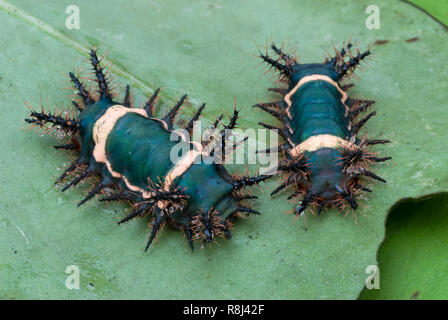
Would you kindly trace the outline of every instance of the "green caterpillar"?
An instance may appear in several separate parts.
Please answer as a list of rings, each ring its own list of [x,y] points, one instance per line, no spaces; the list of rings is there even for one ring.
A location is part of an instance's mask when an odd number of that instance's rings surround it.
[[[42,129],[50,129],[68,136],[72,143],[54,147],[58,149],[69,150],[79,154],[78,158],[67,168],[56,182],[61,183],[70,175],[76,176],[60,190],[64,191],[93,176],[100,177],[100,182],[96,184],[78,205],[79,206],[101,193],[109,193],[102,201],[126,200],[132,204],[133,210],[118,223],[122,224],[134,218],[149,215],[153,217],[152,228],[145,250],[146,251],[165,222],[186,234],[190,248],[194,249],[193,240],[200,240],[205,244],[217,237],[231,238],[229,229],[237,215],[259,214],[244,202],[257,197],[243,192],[244,188],[265,180],[269,176],[231,176],[223,166],[215,162],[207,163],[203,161],[195,162],[199,157],[210,157],[214,149],[206,148],[211,141],[191,142],[173,128],[176,115],[185,101],[186,95],[162,118],[155,117],[155,108],[158,98],[159,88],[150,98],[143,108],[133,108],[129,85],[127,86],[124,101],[118,103],[110,88],[109,81],[94,50],[90,50],[90,60],[98,87],[97,92],[89,92],[81,81],[73,73],[69,73],[79,99],[72,102],[78,111],[76,117],[61,112],[31,111],[30,118],[25,120],[29,123]],[[176,134],[190,145],[189,151],[175,164],[170,159],[170,151],[177,142],[170,140],[171,134]],[[198,120],[205,104],[198,109],[184,129],[191,134],[194,121]],[[231,130],[235,127],[239,112],[235,109],[229,123],[221,132],[224,137],[224,130]],[[216,148],[225,149],[225,137]],[[211,127],[216,128],[218,120]],[[110,190],[116,191],[110,195]]]
[[[370,54],[370,50],[353,54],[350,50],[353,44],[349,43],[340,50],[335,50],[335,56],[327,59],[322,63],[300,64],[294,56],[286,54],[273,43],[270,48],[278,55],[278,59],[272,59],[267,52],[259,55],[269,66],[279,72],[280,80],[288,85],[288,89],[274,88],[270,89],[283,95],[282,101],[254,105],[269,113],[281,121],[283,127],[276,127],[263,123],[259,123],[269,129],[276,129],[286,142],[278,148],[286,154],[278,169],[285,177],[285,181],[272,192],[272,196],[290,185],[296,190],[287,199],[292,199],[298,197],[302,199],[295,209],[295,214],[303,214],[308,205],[313,205],[319,214],[326,207],[334,207],[341,211],[348,206],[356,210],[358,206],[355,196],[362,191],[372,191],[361,183],[365,176],[382,182],[387,182],[369,170],[370,163],[388,161],[391,157],[378,158],[367,149],[370,145],[389,143],[389,140],[367,139],[357,136],[360,129],[376,112],[371,112],[365,117],[356,122],[355,118],[374,104],[373,100],[350,99],[346,91],[354,84],[342,84],[348,75],[352,74],[357,65]]]

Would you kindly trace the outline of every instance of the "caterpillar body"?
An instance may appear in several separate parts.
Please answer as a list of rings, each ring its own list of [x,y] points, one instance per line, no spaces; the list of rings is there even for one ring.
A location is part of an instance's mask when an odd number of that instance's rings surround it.
[[[272,59],[267,52],[259,55],[270,67],[279,73],[279,80],[287,84],[288,89],[270,88],[284,97],[281,101],[253,105],[271,114],[282,122],[283,127],[276,127],[263,123],[259,124],[269,129],[276,129],[286,142],[274,150],[268,150],[264,152],[275,152],[280,151],[285,154],[285,159],[281,161],[278,169],[285,177],[285,181],[272,192],[272,196],[290,186],[294,186],[294,191],[287,199],[301,198],[294,212],[301,216],[310,204],[320,214],[325,207],[333,207],[342,211],[348,206],[356,210],[358,206],[355,196],[361,192],[372,192],[361,182],[368,177],[385,183],[385,180],[368,169],[373,162],[381,162],[391,159],[391,157],[376,158],[376,154],[368,150],[371,145],[389,143],[389,140],[375,139],[367,139],[358,135],[360,129],[375,113],[374,111],[356,122],[356,118],[375,103],[371,100],[362,100],[348,97],[347,90],[354,85],[345,81],[370,53],[370,49],[362,53],[358,49],[354,55],[351,51],[352,44],[348,43],[339,51],[335,49],[335,56],[327,58],[323,63],[300,64],[295,56],[287,54],[273,43],[270,47],[279,59]]]
[[[79,155],[56,181],[60,183],[72,175],[75,176],[60,191],[64,191],[95,175],[101,179],[78,205],[80,206],[98,194],[108,192],[101,200],[108,201],[126,200],[132,204],[133,210],[118,223],[121,224],[134,218],[147,215],[152,216],[152,229],[145,249],[146,251],[165,223],[185,233],[190,247],[194,248],[193,241],[198,240],[205,244],[217,237],[231,238],[230,229],[235,218],[240,215],[259,214],[245,202],[256,197],[244,192],[245,187],[257,184],[268,176],[231,176],[223,165],[213,162],[195,161],[199,157],[209,156],[208,141],[194,142],[187,141],[181,132],[177,134],[190,145],[189,151],[174,164],[170,159],[170,151],[176,143],[170,137],[174,130],[176,116],[186,99],[186,94],[164,117],[156,118],[155,113],[159,90],[158,88],[142,108],[133,108],[129,84],[123,102],[116,102],[116,95],[112,92],[108,75],[103,67],[93,48],[90,52],[90,60],[98,87],[97,91],[89,91],[74,73],[69,73],[79,99],[73,103],[79,113],[75,116],[62,112],[48,112],[44,110],[37,112],[31,108],[30,118],[24,120],[41,129],[51,129],[69,136],[71,143],[57,146],[54,148],[74,151]],[[206,104],[202,104],[184,130],[191,133],[194,121],[198,120]],[[230,130],[235,127],[239,112],[235,108],[230,123],[222,130]],[[218,147],[224,148],[226,142],[224,138]],[[213,125],[215,129],[220,121],[221,116]]]

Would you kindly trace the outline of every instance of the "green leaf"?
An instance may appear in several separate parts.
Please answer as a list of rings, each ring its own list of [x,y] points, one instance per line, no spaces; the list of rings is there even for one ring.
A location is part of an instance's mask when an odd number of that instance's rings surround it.
[[[364,290],[360,297],[362,299],[446,299],[448,295],[447,283],[448,275],[448,254],[446,249],[448,245],[448,194],[444,193],[427,199],[420,199],[403,201],[390,212],[386,225],[386,235],[385,240],[380,249],[378,255],[380,275],[380,290]]]
[[[443,0],[408,0],[408,2],[412,4],[421,9],[428,14],[438,21],[448,27],[448,2]]]
[[[28,0],[5,1],[0,0],[0,16],[2,52],[0,62],[1,131],[0,202],[0,274],[2,298],[46,298],[251,299],[311,299],[316,298],[355,299],[364,286],[366,267],[376,263],[376,252],[384,236],[384,222],[389,208],[402,198],[416,197],[445,190],[448,176],[446,142],[448,109],[446,105],[447,80],[446,53],[448,48],[446,30],[425,14],[403,2],[376,1],[381,13],[381,29],[368,30],[365,26],[367,1],[319,2],[308,0],[299,3],[284,0],[269,4],[259,1],[135,1],[131,3],[118,1],[79,2],[81,29],[68,31],[65,27],[65,8],[74,1],[47,1],[37,4]],[[366,125],[370,137],[391,139],[393,144],[376,149],[393,157],[393,163],[375,167],[374,171],[388,180],[388,185],[374,185],[357,212],[357,225],[351,214],[345,219],[329,211],[318,217],[308,217],[308,228],[306,232],[303,219],[293,222],[292,216],[283,214],[293,207],[284,194],[272,199],[268,194],[281,182],[280,178],[262,185],[257,208],[263,215],[238,221],[231,240],[191,253],[181,234],[167,228],[147,254],[142,250],[148,235],[148,220],[134,221],[123,227],[115,223],[128,208],[124,205],[108,206],[94,202],[89,206],[76,210],[76,203],[82,197],[83,187],[62,194],[52,183],[69,160],[60,152],[53,151],[54,138],[22,132],[27,111],[24,99],[36,107],[41,100],[66,105],[70,103],[67,74],[75,68],[86,68],[84,49],[94,45],[102,52],[108,52],[108,60],[122,85],[129,83],[139,88],[135,102],[140,102],[156,87],[163,87],[166,104],[187,92],[193,105],[207,101],[206,117],[211,120],[224,111],[230,115],[235,97],[243,117],[241,128],[259,128],[257,122],[276,123],[269,115],[251,111],[250,105],[279,98],[266,90],[273,83],[268,75],[264,77],[254,42],[261,47],[270,38],[296,48],[303,62],[321,61],[333,42],[338,45],[351,37],[359,42],[362,49],[380,39],[389,42],[374,47],[375,57],[368,71],[358,73],[363,78],[351,92],[352,96],[376,99],[377,116]],[[67,290],[65,269],[71,265],[79,266],[81,274],[81,290]],[[404,40],[419,36],[419,41],[409,43]]]

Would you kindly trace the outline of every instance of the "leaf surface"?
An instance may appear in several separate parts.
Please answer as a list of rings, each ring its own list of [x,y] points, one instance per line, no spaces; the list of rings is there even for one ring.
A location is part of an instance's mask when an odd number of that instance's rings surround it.
[[[1,51],[0,68],[1,126],[0,207],[0,260],[1,298],[29,299],[44,298],[188,299],[355,299],[364,286],[366,267],[376,263],[376,252],[385,235],[384,224],[389,208],[401,198],[416,197],[446,190],[448,178],[447,127],[448,108],[446,99],[448,72],[446,61],[448,45],[446,30],[425,14],[403,2],[376,1],[381,13],[381,29],[368,30],[365,25],[367,1],[278,1],[269,4],[261,1],[100,1],[79,3],[81,22],[79,30],[66,30],[64,9],[74,1],[44,1],[16,0],[10,2],[0,1]],[[69,161],[65,155],[52,149],[55,140],[47,136],[32,135],[22,130],[27,112],[24,99],[36,107],[41,100],[66,105],[70,103],[67,74],[75,68],[87,68],[83,49],[95,45],[102,52],[108,52],[108,59],[120,75],[119,82],[139,87],[135,102],[141,102],[155,88],[162,86],[166,103],[188,92],[193,106],[207,101],[206,117],[212,121],[222,112],[231,114],[235,97],[243,118],[240,123],[242,128],[259,128],[258,121],[277,124],[268,114],[253,111],[250,106],[259,102],[272,101],[279,98],[266,90],[273,83],[260,64],[254,42],[261,47],[270,38],[296,48],[303,62],[322,61],[333,40],[337,46],[351,37],[359,43],[361,49],[379,40],[388,40],[386,44],[374,46],[375,57],[367,71],[358,73],[362,78],[351,92],[353,96],[376,100],[377,116],[363,129],[373,138],[391,139],[394,143],[376,148],[384,154],[393,156],[393,163],[375,166],[374,171],[388,180],[386,185],[375,184],[358,210],[357,221],[349,214],[345,219],[330,210],[318,217],[308,217],[307,232],[302,218],[293,223],[293,216],[284,214],[294,206],[286,201],[286,193],[271,199],[269,193],[281,182],[280,177],[261,185],[257,207],[263,215],[238,221],[234,229],[232,239],[192,253],[180,233],[166,228],[156,244],[145,254],[143,250],[148,234],[148,220],[144,219],[119,226],[115,223],[128,208],[124,205],[108,206],[95,202],[76,210],[76,203],[83,195],[83,187],[62,193],[52,184]],[[78,265],[81,275],[81,290],[68,290],[65,285],[69,265]],[[419,36],[419,41],[409,43],[404,40]]]

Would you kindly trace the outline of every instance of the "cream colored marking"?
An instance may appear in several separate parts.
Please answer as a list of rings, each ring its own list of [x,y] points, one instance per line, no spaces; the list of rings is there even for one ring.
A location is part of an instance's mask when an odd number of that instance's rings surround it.
[[[315,135],[310,137],[289,151],[292,156],[297,156],[306,151],[312,152],[318,150],[322,148],[326,148],[349,147],[353,147],[354,143],[350,141],[345,140],[339,137],[327,134],[323,134],[319,135]]]
[[[139,114],[144,117],[148,118],[145,110],[136,108],[134,109],[130,108],[120,105],[115,105],[108,108],[104,114],[95,122],[93,129],[93,139],[95,143],[93,154],[96,161],[102,163],[106,163],[107,161],[105,149],[106,141],[108,136],[112,130],[117,121],[122,117],[128,113],[135,113]]]
[[[284,100],[288,106],[286,110],[287,115],[289,119],[292,119],[291,112],[290,114],[290,109],[292,104],[291,100],[291,96],[297,92],[300,87],[306,83],[313,81],[322,80],[320,81],[325,81],[336,87],[339,92],[340,92],[342,96],[341,101],[344,106],[345,106],[346,110],[346,116],[348,115],[349,109],[347,105],[345,103],[347,99],[347,93],[342,90],[336,82],[329,77],[324,75],[318,74],[314,74],[312,75],[303,77],[291,91],[285,95]]]
[[[200,142],[194,141],[189,141],[190,144],[194,145],[196,149],[190,150],[188,152],[167,174],[165,178],[164,185],[164,190],[168,190],[176,178],[184,174],[191,166],[194,162],[198,156],[207,155],[203,148],[203,146]],[[187,137],[185,133],[181,131],[175,131],[180,136],[183,141],[187,141]]]
[[[168,127],[167,123],[163,120],[156,118],[151,117],[150,119],[161,123],[165,130],[169,130]]]
[[[125,176],[113,170],[110,163],[107,159],[105,148],[107,138],[118,120],[125,115],[129,113],[137,113],[144,117],[148,118],[145,110],[136,108],[136,109],[129,108],[121,105],[115,105],[108,108],[104,114],[96,121],[93,130],[93,139],[95,143],[93,154],[94,157],[97,162],[106,164],[107,168],[113,177],[118,178],[122,178],[129,189],[133,191],[141,192],[143,198],[147,198],[151,197],[151,193],[131,184]]]
[[[173,182],[176,178],[183,175],[191,166],[194,162],[196,158],[204,154],[202,150],[200,151],[194,150],[190,150],[168,173],[165,178],[164,185],[165,190],[169,190],[169,188]]]
[[[125,115],[129,113],[136,113],[148,118],[145,109],[134,109],[119,105],[114,105],[107,109],[107,110],[102,117],[96,121],[93,130],[93,139],[95,143],[93,154],[96,161],[101,163],[105,163],[107,168],[113,177],[118,178],[122,178],[129,190],[141,193],[143,198],[149,198],[154,194],[136,186],[131,184],[126,177],[120,173],[113,170],[110,163],[107,159],[105,148],[107,138],[118,120]],[[164,190],[169,190],[172,183],[177,177],[183,175],[194,162],[197,156],[204,154],[202,144],[195,142],[189,142],[196,145],[199,150],[190,150],[168,173],[165,178],[164,185]],[[168,127],[165,121],[155,118],[149,118],[149,119],[159,121],[167,131]],[[162,201],[158,201],[159,208],[163,208],[166,204]],[[186,141],[186,136],[179,132],[179,134],[184,141]]]

